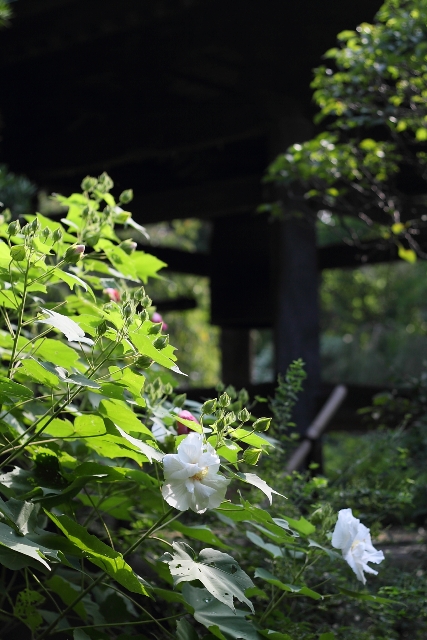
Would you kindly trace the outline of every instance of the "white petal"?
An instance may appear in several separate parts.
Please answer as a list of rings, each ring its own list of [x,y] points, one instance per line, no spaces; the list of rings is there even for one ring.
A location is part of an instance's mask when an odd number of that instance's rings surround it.
[[[196,464],[189,464],[182,461],[177,454],[166,454],[163,459],[165,481],[184,480],[200,472],[199,466]]]
[[[351,545],[356,537],[358,528],[360,521],[353,516],[351,509],[341,509],[338,514],[338,519],[333,534],[331,543],[334,548],[343,550],[343,556],[350,549]]]
[[[174,483],[167,484],[165,483],[162,487],[162,495],[166,502],[171,506],[181,511],[187,511],[190,507],[190,501],[191,495],[186,488],[185,483],[174,482]]]
[[[203,444],[203,435],[193,432],[192,432],[179,444],[177,450],[177,454],[182,462],[194,464],[198,462],[202,454]]]
[[[192,497],[192,501],[191,506],[192,510],[197,513],[201,513],[205,511],[209,505],[209,501],[210,497],[215,493],[215,489],[209,487],[198,481],[194,481],[194,493]]]

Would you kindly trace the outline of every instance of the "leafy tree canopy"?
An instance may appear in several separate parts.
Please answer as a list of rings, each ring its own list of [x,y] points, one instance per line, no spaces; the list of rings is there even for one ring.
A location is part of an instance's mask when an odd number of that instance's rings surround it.
[[[421,252],[416,241],[427,199],[427,0],[387,0],[378,12],[374,24],[363,23],[354,31],[344,31],[338,35],[338,46],[326,52],[325,57],[329,64],[316,68],[313,83],[315,102],[320,109],[315,122],[326,124],[326,130],[307,142],[292,145],[270,165],[266,179],[284,185],[292,203],[301,209],[324,210],[341,215],[358,215],[383,237],[390,238],[398,245],[401,257],[412,260]]]

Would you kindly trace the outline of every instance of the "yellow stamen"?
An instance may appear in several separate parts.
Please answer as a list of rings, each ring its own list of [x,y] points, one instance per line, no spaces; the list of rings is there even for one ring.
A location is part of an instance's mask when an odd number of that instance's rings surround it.
[[[204,477],[208,474],[208,466],[201,470],[201,471],[190,478],[191,479],[194,481],[196,480],[201,481],[205,478]]]

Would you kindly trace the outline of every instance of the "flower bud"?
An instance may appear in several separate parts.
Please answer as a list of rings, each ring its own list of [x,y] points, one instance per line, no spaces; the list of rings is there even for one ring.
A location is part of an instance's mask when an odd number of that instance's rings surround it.
[[[60,242],[62,240],[63,234],[61,229],[59,228],[57,228],[53,233],[52,238],[54,243]]]
[[[217,405],[217,401],[216,399],[212,399],[207,401],[202,405],[201,413],[204,414],[212,414],[215,410]]]
[[[174,397],[176,398],[173,399],[173,403],[175,407],[182,407],[185,402],[187,398],[186,394],[184,393],[185,394],[180,394]]]
[[[135,242],[131,239],[127,239],[119,244],[119,248],[121,248],[127,255],[131,255],[135,251],[137,247],[137,243]]]
[[[41,227],[39,220],[36,218],[34,218],[32,222],[31,221],[30,226],[32,233],[37,233]]]
[[[86,176],[83,180],[81,184],[81,187],[83,191],[90,191],[97,187],[97,182],[98,182],[96,178],[90,176]]]
[[[156,335],[160,333],[162,329],[162,323],[159,323],[155,324],[151,324],[151,325],[148,330],[148,334],[151,335]]]
[[[266,431],[270,428],[271,418],[259,418],[253,423],[252,428],[257,431]]]
[[[144,287],[141,287],[135,291],[134,294],[134,299],[138,301],[141,301],[146,295]]]
[[[251,415],[247,409],[245,408],[243,408],[237,415],[238,420],[242,422],[242,423],[246,422],[250,419]]]
[[[167,396],[171,395],[173,392],[173,388],[171,384],[170,383],[166,383],[164,386],[163,393]]]
[[[161,323],[161,328],[164,332],[165,331],[168,329],[168,325],[164,322],[162,316],[158,312],[154,312],[156,313],[153,313],[151,320],[156,323]]]
[[[111,287],[109,287],[105,289],[104,288],[103,293],[108,296],[110,300],[115,302],[119,302],[121,298],[120,292],[116,289]]]
[[[146,295],[140,301],[141,305],[146,308],[151,306],[152,302],[151,298],[150,297]]]
[[[149,357],[145,355],[143,355],[136,361],[136,365],[140,368],[142,369],[146,369],[150,367],[153,362],[153,360]]]
[[[225,408],[226,407],[230,404],[231,400],[227,393],[225,391],[220,397],[218,401],[218,403],[221,408]]]
[[[161,350],[165,348],[168,344],[169,340],[169,336],[167,335],[163,335],[158,337],[154,340],[153,345],[157,350]]]
[[[51,233],[50,229],[47,227],[45,227],[42,231],[41,236],[46,240],[50,237]]]
[[[130,303],[126,303],[128,304],[125,304],[122,310],[124,318],[128,319],[129,318],[131,317],[134,312],[133,305]]]
[[[22,245],[16,245],[11,248],[10,252],[12,260],[17,261],[21,261],[25,259],[26,255],[26,251],[24,246]]]
[[[8,225],[8,227],[7,232],[9,236],[17,235],[21,231],[21,227],[19,221],[20,220],[16,220],[12,222]]]
[[[238,393],[238,399],[242,404],[243,405],[247,404],[249,400],[249,395],[246,389],[242,388]]]
[[[21,233],[26,237],[28,237],[32,232],[31,226],[30,224],[26,224],[23,228],[22,226]]]
[[[184,424],[178,420],[176,422],[177,431],[178,435],[182,435],[190,433],[192,430]],[[197,423],[195,424],[199,424],[198,420],[187,410],[182,410],[179,414],[179,418],[181,418]]]
[[[68,248],[65,254],[64,259],[66,263],[71,264],[76,264],[81,259],[83,255],[85,250],[85,246],[81,244],[77,244],[79,245],[74,245]]]
[[[90,211],[90,207],[86,205],[87,206],[83,207],[81,214],[82,215],[82,219],[85,220],[89,217]]]
[[[148,312],[144,309],[139,313],[139,317],[142,323],[146,322],[148,319]]]
[[[132,189],[129,189],[125,190],[120,194],[119,199],[120,203],[125,204],[127,204],[133,200],[133,191]]]
[[[96,328],[97,335],[100,336],[104,335],[107,331],[108,330],[108,326],[105,320],[103,320]]]

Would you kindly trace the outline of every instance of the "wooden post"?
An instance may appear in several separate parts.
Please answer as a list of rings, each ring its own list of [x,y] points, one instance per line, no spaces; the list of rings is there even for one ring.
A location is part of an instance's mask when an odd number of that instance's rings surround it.
[[[221,352],[222,374],[222,381],[226,384],[232,384],[237,388],[247,387],[251,381],[252,357],[252,350],[250,330],[238,328],[221,328]]]
[[[316,403],[320,382],[318,273],[315,220],[296,211],[286,207],[286,192],[278,187],[274,195],[284,202],[284,218],[276,223],[276,233],[274,237],[274,279],[276,284],[275,325],[275,345],[276,373],[284,374],[288,366],[297,359],[302,357],[308,377],[304,383],[304,390],[295,408],[293,417],[299,433],[304,434],[314,418],[316,410]],[[289,145],[306,140],[311,136],[311,125],[299,115],[279,120],[272,143],[272,154],[284,152]]]

